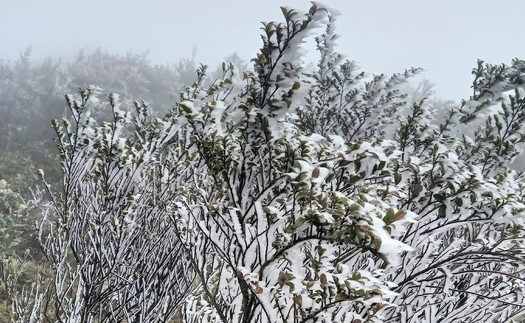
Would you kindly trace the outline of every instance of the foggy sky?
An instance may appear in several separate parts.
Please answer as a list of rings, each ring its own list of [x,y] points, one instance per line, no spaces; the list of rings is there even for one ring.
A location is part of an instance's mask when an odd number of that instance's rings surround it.
[[[159,0],[47,0],[0,0],[0,60],[14,60],[25,47],[32,46],[33,58],[49,56],[72,56],[82,48],[93,49],[100,47],[112,53],[141,52],[149,51],[149,59],[155,63],[175,62],[179,59],[191,57],[193,48],[197,48],[196,61],[212,65],[236,51],[246,62],[256,53],[260,43],[259,30],[261,21],[281,20],[280,5],[307,10],[311,4],[307,1],[275,0],[254,1],[248,0],[193,0],[189,1]],[[525,58],[525,43],[523,39],[523,15],[525,2],[520,0],[489,1],[485,0],[324,0],[324,4],[340,11],[336,30],[340,36],[337,49],[351,59],[356,60],[365,71],[372,73],[387,73],[400,72],[412,66],[427,69],[424,77],[436,84],[437,95],[445,99],[457,100],[470,95],[471,71],[478,58],[494,63],[509,63],[513,57]],[[314,60],[314,52],[308,58]]]

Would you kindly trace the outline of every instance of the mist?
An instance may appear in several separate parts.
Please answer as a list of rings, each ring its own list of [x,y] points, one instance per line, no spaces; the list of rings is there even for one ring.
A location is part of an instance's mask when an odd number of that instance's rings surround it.
[[[148,53],[148,58],[155,64],[173,63],[183,58],[190,58],[196,48],[195,60],[212,66],[236,51],[243,60],[249,61],[257,51],[260,41],[259,36],[260,21],[280,20],[279,6],[306,7],[308,3],[295,1],[205,1],[201,0],[180,2],[164,1],[110,1],[94,0],[80,4],[62,0],[48,2],[32,1],[2,1],[0,17],[0,36],[2,40],[1,60],[13,60],[26,48],[31,46],[33,59],[38,60],[45,57],[72,59],[81,49],[92,50],[99,48],[114,54],[137,53]],[[521,17],[525,4],[510,0],[500,1],[497,6],[491,1],[395,1],[326,1],[325,5],[335,8],[341,13],[337,20],[338,51],[360,64],[363,69],[371,73],[395,73],[411,67],[422,67],[427,71],[424,77],[436,84],[437,96],[457,101],[470,95],[471,70],[479,58],[492,63],[507,63],[525,50],[525,44],[514,37],[521,28]],[[309,60],[316,61],[314,47],[310,46]]]

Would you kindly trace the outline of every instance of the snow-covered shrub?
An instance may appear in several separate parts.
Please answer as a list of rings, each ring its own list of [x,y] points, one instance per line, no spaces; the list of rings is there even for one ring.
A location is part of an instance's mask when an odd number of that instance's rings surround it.
[[[364,74],[356,70],[353,62],[344,60],[333,51],[333,27],[329,26],[326,33],[317,39],[321,57],[317,71],[312,74],[317,83],[309,90],[308,103],[300,108],[297,124],[308,133],[341,134],[347,141],[364,140],[382,148],[389,161],[384,167],[394,176],[384,179],[385,191],[384,196],[385,203],[417,220],[393,236],[414,249],[403,254],[400,263],[393,266],[379,259],[374,262],[366,255],[358,255],[352,265],[368,270],[382,267],[389,281],[397,285],[393,290],[397,294],[392,300],[394,307],[387,308],[384,313],[386,322],[475,322],[484,321],[505,322],[523,312],[522,289],[524,204],[523,199],[523,174],[507,167],[519,153],[517,145],[524,141],[523,124],[525,120],[523,94],[524,62],[516,59],[509,65],[490,65],[479,61],[474,71],[473,96],[459,105],[450,107],[445,116],[424,98],[413,103],[399,85],[419,70],[413,69],[388,78],[380,74],[362,82]]]
[[[63,173],[63,183],[60,191],[55,191],[46,183],[52,202],[41,224],[40,237],[42,248],[54,271],[54,279],[49,290],[54,315],[58,321],[79,322],[164,322],[172,317],[193,281],[193,271],[186,265],[177,233],[171,223],[170,201],[175,200],[178,188],[164,178],[161,154],[176,127],[168,121],[149,117],[147,103],[135,102],[135,116],[121,108],[118,95],[110,94],[106,103],[98,99],[99,88],[90,87],[76,95],[67,95],[66,99],[71,115],[71,119],[54,120],[52,124],[58,137],[58,147]],[[112,119],[104,123],[90,117],[91,110],[102,104],[111,111]]]
[[[497,66],[480,63],[475,70],[474,96],[449,110],[444,119],[424,97],[416,99],[404,91],[406,80],[421,70],[412,68],[400,74],[369,76],[334,51],[336,11],[314,4],[306,14],[282,7],[284,22],[262,24],[262,48],[253,61],[253,69],[241,72],[231,64],[222,65],[223,77],[215,81],[206,80],[206,65],[198,68],[197,81],[183,91],[179,103],[162,118],[150,118],[146,103],[135,102],[135,112],[121,108],[117,95],[110,93],[107,104],[98,100],[95,87],[80,92],[80,97],[66,96],[72,120],[54,121],[64,176],[62,192],[49,191],[54,203],[41,225],[42,246],[55,271],[52,299],[56,317],[68,322],[162,322],[171,318],[179,307],[184,322],[506,322],[523,312],[523,175],[507,166],[517,154],[516,144],[522,142],[524,61]],[[302,61],[301,44],[319,26],[327,30],[316,38],[321,58],[316,70],[306,69]],[[105,123],[91,117],[90,108],[105,104],[113,118]],[[471,137],[458,131],[478,118],[484,121]]]

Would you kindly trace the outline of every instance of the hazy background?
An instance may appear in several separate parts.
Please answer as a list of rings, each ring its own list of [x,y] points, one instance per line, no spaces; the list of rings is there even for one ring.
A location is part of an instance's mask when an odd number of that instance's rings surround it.
[[[0,60],[13,60],[28,46],[32,46],[33,59],[46,56],[67,57],[74,55],[82,48],[93,49],[99,47],[112,53],[141,52],[148,51],[150,60],[155,63],[174,62],[182,58],[191,57],[193,48],[197,48],[196,61],[212,65],[236,51],[247,62],[256,52],[260,43],[259,30],[261,21],[281,20],[280,5],[306,10],[311,4],[307,1],[267,0],[262,1],[230,0],[217,1],[207,0],[176,1],[170,0],[87,0],[83,1],[61,0],[0,0],[0,35],[1,43]],[[408,0],[349,0],[327,0],[322,3],[341,11],[336,30],[340,35],[338,50],[352,59],[358,61],[363,69],[372,73],[389,73],[401,71],[412,66],[423,67],[428,71],[424,76],[436,84],[437,95],[443,98],[456,100],[470,94],[471,71],[478,58],[494,63],[508,63],[514,57],[525,58],[525,43],[523,39],[523,16],[525,2],[518,0],[444,0],[436,1]]]

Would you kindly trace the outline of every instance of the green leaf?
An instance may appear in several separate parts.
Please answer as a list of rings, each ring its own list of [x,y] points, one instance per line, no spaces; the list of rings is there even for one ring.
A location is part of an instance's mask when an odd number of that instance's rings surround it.
[[[180,103],[179,104],[179,105],[185,113],[189,114],[192,113],[192,109],[188,106],[186,104]]]
[[[295,223],[285,228],[284,231],[286,233],[292,233],[294,232],[306,222],[306,219],[303,217],[299,217],[301,218],[296,219]]]
[[[346,166],[351,163],[351,161],[345,160],[341,160],[338,162],[340,167],[342,167]]]
[[[439,202],[442,203],[446,200],[446,196],[444,194],[440,193],[437,193],[433,195],[434,199]]]
[[[400,174],[396,172],[395,174],[394,172],[394,181],[396,185],[400,183],[402,178],[401,174]]]
[[[455,200],[455,204],[459,207],[462,207],[463,205],[463,199],[459,197],[458,196]]]
[[[365,294],[364,290],[360,289],[355,291],[355,295],[359,297],[363,297]]]
[[[361,166],[361,164],[360,160],[356,160],[354,161],[355,167],[356,172],[360,170]]]
[[[387,226],[393,222],[395,214],[395,212],[393,208],[389,208],[386,213],[386,214],[383,218],[383,220]]]
[[[344,293],[340,293],[335,296],[335,300],[337,301],[341,301],[346,300],[348,299],[348,295],[347,294],[343,292]]]
[[[419,195],[422,191],[423,190],[423,186],[421,184],[417,183],[413,185],[412,190],[413,197],[415,197],[419,196]]]
[[[438,217],[441,218],[445,218],[447,214],[446,209],[447,209],[446,205],[441,205],[438,210]]]

